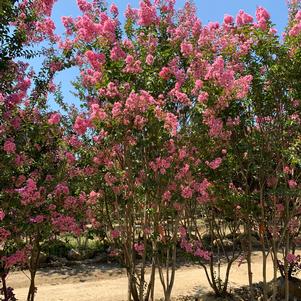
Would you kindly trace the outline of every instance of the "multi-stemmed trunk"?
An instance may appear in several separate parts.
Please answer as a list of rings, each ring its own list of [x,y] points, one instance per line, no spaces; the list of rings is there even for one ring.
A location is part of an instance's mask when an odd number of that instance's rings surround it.
[[[160,280],[163,288],[164,294],[164,301],[170,301],[171,299],[171,294],[173,287],[175,278],[176,262],[176,244],[172,244],[171,248],[167,247],[166,254],[165,275],[164,274],[164,269],[160,260],[158,260],[158,268]]]

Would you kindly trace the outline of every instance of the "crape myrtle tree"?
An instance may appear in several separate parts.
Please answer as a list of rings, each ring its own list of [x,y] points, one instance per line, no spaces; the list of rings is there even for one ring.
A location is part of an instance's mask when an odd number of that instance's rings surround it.
[[[33,44],[46,40],[54,41],[54,25],[50,18],[52,7],[55,1],[7,1],[1,5],[1,18],[6,19],[1,25],[1,54],[0,127],[1,136],[0,143],[1,188],[0,193],[0,234],[1,294],[5,300],[16,300],[12,288],[8,287],[6,281],[7,274],[12,267],[22,263],[30,269],[30,282],[27,300],[34,300],[36,289],[34,280],[38,266],[41,244],[48,240],[55,234],[71,232],[77,235],[84,229],[85,210],[81,209],[87,200],[68,182],[70,170],[76,159],[68,151],[68,132],[61,122],[61,114],[49,111],[47,102],[48,93],[55,90],[52,81],[54,74],[62,66],[53,58],[51,48],[47,53],[44,64],[38,76],[26,63],[19,61],[28,51]]]
[[[232,191],[240,197],[239,209],[240,216],[246,220],[245,228],[249,246],[246,253],[249,271],[249,282],[252,294],[251,248],[252,248],[250,235],[253,230],[257,232],[261,246],[263,258],[263,299],[268,300],[268,291],[266,270],[268,253],[272,253],[274,273],[274,281],[272,297],[275,301],[277,289],[277,271],[280,267],[280,272],[285,281],[285,299],[289,299],[289,282],[296,258],[293,254],[297,243],[296,238],[299,234],[300,193],[298,187],[298,181],[300,170],[300,106],[299,102],[300,94],[299,80],[300,62],[300,57],[298,53],[298,26],[300,18],[298,10],[295,6],[291,13],[291,22],[288,27],[283,41],[276,35],[269,20],[269,15],[265,10],[258,8],[256,14],[257,21],[244,28],[245,32],[253,41],[248,57],[244,60],[245,72],[252,75],[252,82],[249,94],[240,104],[234,103],[235,108],[239,107],[239,123],[233,135],[228,153],[235,159],[236,171],[232,176]],[[284,266],[279,266],[279,255],[284,262]]]
[[[183,250],[205,260],[211,260],[213,269],[213,254],[204,248],[200,239],[193,246],[186,238],[186,230],[178,227],[188,218],[194,232],[198,232],[197,225],[198,216],[191,210],[191,206],[204,208],[210,225],[218,231],[216,220],[223,216],[223,205],[218,201],[227,200],[230,219],[234,219],[236,208],[219,190],[219,184],[230,196],[228,184],[232,172],[227,172],[226,179],[216,172],[227,153],[226,147],[230,142],[232,128],[239,124],[239,109],[226,111],[233,99],[237,101],[246,97],[252,78],[246,71],[243,60],[249,52],[252,41],[249,36],[244,34],[244,27],[237,29],[231,17],[227,17],[221,28],[216,22],[204,27],[196,16],[196,9],[189,1],[181,11],[175,11],[174,1],[141,1],[139,9],[127,8],[125,26],[122,32],[118,18],[118,8],[113,4],[109,11],[104,4],[77,1],[83,14],[75,19],[67,17],[63,19],[67,37],[60,45],[66,55],[73,56],[82,73],[76,85],[80,97],[86,109],[75,119],[74,130],[82,140],[89,141],[87,151],[82,157],[91,167],[90,180],[95,189],[90,193],[93,208],[109,237],[116,245],[115,253],[119,255],[127,269],[129,282],[128,299],[141,300],[153,299],[153,293],[156,268],[164,290],[165,300],[169,300],[174,280],[177,246],[180,236]],[[150,279],[146,283],[145,274],[145,265],[148,258],[152,263]],[[241,25],[249,23],[249,16],[240,11]],[[225,285],[216,288],[217,295],[226,293],[227,279]],[[229,259],[229,269],[238,255],[234,251]],[[236,222],[233,232],[238,232],[239,228]],[[206,177],[216,181],[215,186]],[[219,209],[221,214],[213,214]],[[214,231],[217,238],[221,234]],[[141,257],[137,266],[137,256]]]
[[[243,95],[231,95],[224,108],[218,101],[212,113],[220,118],[220,131],[229,132],[229,137],[223,146],[222,156],[219,161],[220,167],[212,174],[205,177],[211,182],[214,198],[210,203],[210,208],[217,218],[216,211],[229,220],[240,219],[245,231],[241,245],[245,244],[244,248],[249,270],[250,298],[253,299],[251,262],[252,240],[251,234],[255,231],[259,237],[263,258],[263,299],[267,301],[270,293],[275,301],[277,290],[277,274],[278,269],[285,280],[285,297],[287,301],[290,295],[298,298],[289,282],[299,257],[294,254],[300,229],[300,193],[298,180],[300,171],[300,86],[299,82],[300,60],[298,41],[300,41],[300,12],[295,1],[291,6],[290,21],[282,42],[275,33],[268,12],[260,6],[256,12],[256,19],[240,11],[236,17],[235,24],[233,18],[226,16],[221,28],[217,26],[216,32],[221,32],[226,25],[233,35],[249,42],[241,59],[241,72],[250,78],[249,91]],[[273,255],[274,283],[272,292],[268,292],[267,277],[267,258],[269,254]],[[231,58],[235,57],[233,50],[240,51],[239,43],[234,43]],[[211,86],[208,92],[210,101],[214,90]],[[219,70],[215,75],[218,79],[223,73]],[[221,232],[222,228],[218,225],[216,232]],[[226,289],[227,279],[221,288]],[[214,216],[208,223],[215,223]],[[216,39],[212,39],[216,48]],[[279,255],[284,264],[280,264]],[[226,247],[221,243],[220,249]],[[236,224],[237,232],[241,231]],[[209,82],[205,81],[205,87]]]
[[[266,261],[267,251],[271,249],[274,265],[274,283],[273,298],[275,298],[277,269],[280,268],[280,272],[285,281],[285,300],[289,300],[289,281],[291,277],[292,268],[296,259],[294,254],[300,229],[300,192],[299,188],[300,168],[300,71],[299,34],[300,12],[295,1],[291,8],[290,23],[285,33],[283,42],[269,36],[261,37],[262,33],[258,32],[258,42],[254,47],[247,68],[252,72],[254,80],[251,91],[249,109],[247,115],[247,134],[240,146],[244,153],[243,160],[247,165],[245,176],[250,177],[253,187],[248,186],[253,200],[258,203],[258,215],[255,221],[260,237],[263,255],[263,279],[266,284]],[[278,251],[282,251],[281,258],[284,263],[283,267],[279,267]],[[264,300],[268,299],[266,289],[264,289]]]
[[[233,18],[225,16],[223,27],[229,25],[234,36],[239,36],[250,42],[245,55],[241,57],[242,63],[242,70],[251,80],[248,93],[239,97],[235,96],[226,105],[221,112],[217,106],[212,113],[220,117],[220,130],[229,131],[229,139],[224,145],[223,155],[219,161],[220,165],[215,174],[205,176],[211,182],[214,193],[214,199],[210,204],[210,208],[214,203],[214,212],[220,212],[221,216],[228,217],[229,207],[233,217],[245,220],[244,228],[247,245],[245,255],[248,262],[250,291],[253,300],[252,287],[251,252],[252,246],[251,232],[255,231],[259,237],[263,258],[263,299],[268,300],[268,289],[266,271],[268,253],[272,254],[274,269],[274,282],[272,297],[275,301],[277,289],[277,269],[285,280],[285,297],[288,301],[292,273],[299,258],[294,254],[297,243],[296,239],[299,234],[300,220],[299,216],[300,208],[300,195],[298,182],[300,167],[300,127],[299,108],[300,89],[299,80],[300,60],[298,43],[300,34],[300,12],[295,2],[291,11],[290,22],[283,41],[276,35],[269,18],[268,12],[262,8],[257,9],[255,22],[251,16],[241,11],[237,16],[235,27]],[[284,264],[279,264],[279,251],[283,252],[281,258]],[[209,101],[213,90],[211,85],[209,92]],[[291,296],[296,296],[292,286]],[[217,25],[217,33],[222,30]],[[208,222],[214,223],[215,217]],[[236,52],[239,44],[235,43]],[[221,232],[221,227],[217,226],[218,231]],[[221,74],[220,70],[214,76]]]

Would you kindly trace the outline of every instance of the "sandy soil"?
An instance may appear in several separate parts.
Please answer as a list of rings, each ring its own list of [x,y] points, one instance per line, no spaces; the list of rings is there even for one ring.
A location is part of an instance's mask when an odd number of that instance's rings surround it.
[[[127,284],[127,279],[125,270],[113,265],[91,265],[79,264],[78,266],[61,268],[41,269],[36,275],[38,291],[36,301],[121,301],[126,300]],[[192,295],[204,295],[210,291],[204,272],[199,266],[183,266],[177,270],[175,283],[173,291],[173,297]],[[15,272],[10,274],[8,280],[8,284],[14,287],[17,298],[21,301],[26,300],[26,296],[29,280],[26,272]],[[239,267],[236,261],[233,266],[230,278],[230,288],[248,284],[247,270],[247,266],[244,261]],[[259,252],[253,254],[253,272],[254,282],[261,281],[262,269],[261,256]],[[163,295],[159,278],[156,281],[156,296],[159,300]],[[272,264],[269,258],[268,278],[272,280]],[[209,300],[204,297],[200,300]],[[224,272],[224,266],[221,271]]]

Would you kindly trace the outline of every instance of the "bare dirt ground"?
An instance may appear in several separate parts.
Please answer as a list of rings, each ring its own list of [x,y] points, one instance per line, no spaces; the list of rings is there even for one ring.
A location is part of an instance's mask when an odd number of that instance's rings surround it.
[[[114,265],[90,265],[80,264],[74,267],[54,268],[41,269],[37,274],[36,283],[38,290],[36,301],[121,301],[126,300],[127,284],[127,279],[125,270]],[[173,297],[176,298],[182,296],[193,295],[204,296],[199,300],[211,300],[206,295],[210,290],[204,271],[199,266],[181,266],[176,273],[176,278],[173,291]],[[16,297],[21,301],[26,300],[26,296],[29,280],[26,272],[19,271],[10,274],[8,278],[8,284],[15,288]],[[244,261],[239,267],[237,262],[235,262],[230,276],[230,289],[248,284],[247,266]],[[254,282],[258,282],[262,280],[262,259],[259,251],[253,254],[253,272]],[[158,300],[163,297],[163,293],[159,279],[156,279],[156,296]],[[272,279],[272,264],[269,258],[268,273],[268,280]],[[224,273],[225,269],[223,265],[221,271]]]

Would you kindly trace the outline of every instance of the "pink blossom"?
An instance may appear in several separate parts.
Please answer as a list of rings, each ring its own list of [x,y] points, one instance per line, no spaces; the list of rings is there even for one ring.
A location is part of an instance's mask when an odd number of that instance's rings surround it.
[[[42,223],[44,221],[45,217],[44,215],[37,215],[36,217],[32,217],[30,218],[30,222],[40,224],[38,223]]]
[[[301,10],[298,10],[298,11],[295,16],[295,18],[296,20],[301,21]]]
[[[125,13],[125,17],[128,19],[136,20],[138,17],[138,10],[136,9],[132,9],[128,3]]]
[[[148,65],[152,65],[154,63],[154,59],[153,55],[149,54],[148,54],[146,58],[146,62]]]
[[[222,162],[222,158],[219,157],[214,160],[210,162],[206,161],[206,163],[210,168],[214,170],[218,168]]]
[[[147,119],[142,116],[138,115],[135,117],[134,124],[136,128],[141,130],[141,128],[142,130],[147,121]]]
[[[203,103],[204,103],[208,100],[209,94],[206,92],[201,92],[198,97],[198,102]]]
[[[258,7],[256,11],[256,18],[258,22],[257,26],[263,30],[266,30],[267,26],[267,22],[270,18],[270,16],[266,9],[265,9],[262,7]]]
[[[139,60],[135,60],[133,56],[131,55],[127,55],[126,60],[125,58],[126,65],[124,69],[124,72],[128,73],[132,73],[134,74],[142,72],[141,63],[141,61]]]
[[[95,205],[97,203],[97,199],[101,196],[101,193],[98,193],[94,191],[91,191],[89,195],[89,197],[87,201],[88,204],[91,205]]]
[[[188,57],[189,55],[193,54],[193,45],[191,43],[183,42],[181,44],[181,51],[184,56],[184,57]]]
[[[25,162],[26,158],[24,154],[21,155],[17,154],[15,158],[15,162],[16,166],[20,167],[23,166],[24,162]]]
[[[2,227],[0,227],[0,244],[1,244],[9,238],[11,234],[10,231],[7,230]]]
[[[24,263],[26,262],[28,257],[27,250],[25,249],[21,250],[18,250],[12,255],[3,258],[5,263],[5,268],[7,269],[17,264]]]
[[[26,183],[26,186],[22,188],[17,190],[19,193],[21,197],[21,202],[23,205],[27,205],[31,203],[34,203],[40,200],[41,198],[41,192],[38,190],[37,185],[37,184],[33,179],[29,178]]]
[[[19,129],[21,125],[21,119],[18,117],[16,117],[11,120],[11,124],[15,129]]]
[[[102,31],[102,35],[108,39],[111,43],[115,42],[116,38],[116,21],[115,21],[111,19],[107,19],[103,24]]]
[[[256,9],[256,17],[258,21],[262,19],[266,20],[270,19],[270,15],[266,9],[260,6]]]
[[[118,102],[116,102],[113,104],[112,111],[112,115],[114,118],[119,116],[120,114],[121,116],[122,110],[122,103]]]
[[[301,30],[301,22],[295,25],[290,29],[289,34],[291,36],[298,36],[300,34]]]
[[[180,228],[179,226],[179,232],[181,237],[186,237],[187,233],[187,232],[185,227],[181,226]]]
[[[4,219],[5,215],[4,211],[1,209],[0,210],[0,221],[2,221]]]
[[[49,119],[48,118],[48,123],[51,125],[58,124],[60,122],[61,116],[59,113],[55,113],[51,114],[51,115]]]
[[[119,238],[121,234],[119,230],[117,230],[115,229],[111,231],[111,235],[113,239],[115,239]]]
[[[134,250],[141,256],[142,256],[145,248],[143,243],[135,243],[134,246]]]
[[[12,139],[9,139],[5,141],[3,149],[4,149],[4,150],[7,154],[11,154],[16,152],[16,145],[13,141]]]
[[[165,191],[162,197],[163,200],[165,201],[169,201],[171,198],[171,192],[169,191]]]
[[[110,12],[115,16],[117,16],[119,14],[118,7],[113,3],[110,8]]]
[[[280,214],[285,211],[283,210],[285,209],[283,204],[276,204],[276,209],[277,213],[281,213]]]
[[[289,166],[285,166],[283,169],[283,172],[286,174],[290,174],[291,172],[291,170]]]
[[[160,70],[159,75],[162,79],[166,80],[169,79],[170,75],[171,75],[170,71],[168,67],[163,67],[161,71]]]
[[[116,177],[111,174],[112,173],[107,172],[104,177],[105,181],[108,186],[113,186],[113,184],[117,181]]]
[[[152,6],[151,2],[149,0],[145,0],[140,2],[140,8],[138,12],[138,24],[142,26],[148,26],[152,24],[156,23],[157,19],[155,6]]]
[[[74,155],[70,152],[66,152],[65,154],[67,161],[69,164],[73,164],[76,160]]]
[[[23,175],[22,175],[18,176],[18,177],[15,184],[17,186],[15,187],[19,187],[26,181],[26,177]]]
[[[199,248],[198,247],[194,253],[194,256],[196,256],[204,259],[205,260],[209,261],[211,257],[211,253],[209,251],[205,251]]]
[[[297,260],[298,262],[298,256],[295,255],[291,253],[289,253],[288,255],[287,253],[286,259],[289,264],[292,264],[296,262]]]
[[[37,21],[35,27],[36,32],[41,34],[43,36],[49,37],[51,40],[55,39],[55,37],[54,32],[56,28],[55,24],[53,20],[49,18],[45,18],[47,19],[43,19],[43,21]],[[39,38],[39,40],[42,40],[42,38]]]
[[[54,192],[54,193],[56,197],[67,196],[69,193],[69,189],[66,183],[60,183],[55,187]]]
[[[94,120],[101,120],[101,121],[105,119],[107,115],[106,115],[105,111],[101,108],[100,108],[99,104],[92,104],[91,107],[91,119]]]
[[[65,197],[67,198],[65,199],[63,204],[64,208],[68,210],[73,209],[77,207],[79,203],[79,199],[73,196],[67,196],[69,197]]]
[[[292,180],[288,180],[288,184],[289,188],[293,189],[297,187],[297,182],[296,181],[291,179]]]
[[[71,216],[65,216],[61,214],[58,215],[53,217],[52,219],[52,223],[55,229],[62,233],[73,233],[77,235],[78,235],[81,233],[81,229],[80,228],[76,222],[75,218]]]
[[[185,148],[181,148],[179,151],[179,159],[182,160],[187,156],[187,152]]]
[[[252,22],[253,22],[253,17],[246,13],[242,10],[240,10],[236,18],[236,22],[238,26],[240,26],[248,24]]]
[[[173,207],[176,209],[174,210],[181,211],[183,207],[182,206],[179,202],[175,202],[173,205]]]
[[[228,25],[229,25],[233,24],[234,20],[234,18],[230,15],[225,15],[224,18],[224,23]]]
[[[85,0],[77,0],[77,4],[80,10],[85,13],[86,12],[91,10],[92,8],[92,4],[88,2]]]
[[[192,189],[188,186],[187,186],[183,188],[182,187],[181,195],[183,198],[188,199],[192,197],[192,193],[193,193]]]
[[[178,121],[177,116],[172,113],[167,112],[165,117],[164,120],[164,128],[167,130],[171,131],[172,136],[175,136],[177,132],[178,125]]]
[[[105,62],[105,55],[102,53],[98,54],[93,52],[94,51],[89,50],[85,52],[85,56],[88,60],[90,65],[96,70],[100,69],[101,67]]]
[[[87,121],[87,120],[80,116],[77,116],[76,121],[75,119],[75,123],[73,127],[73,128],[77,133],[81,135],[85,134],[86,131],[89,124]]]
[[[117,61],[123,59],[127,58],[126,57],[126,53],[119,47],[121,46],[115,46],[111,49],[110,53],[110,57],[113,61]]]

